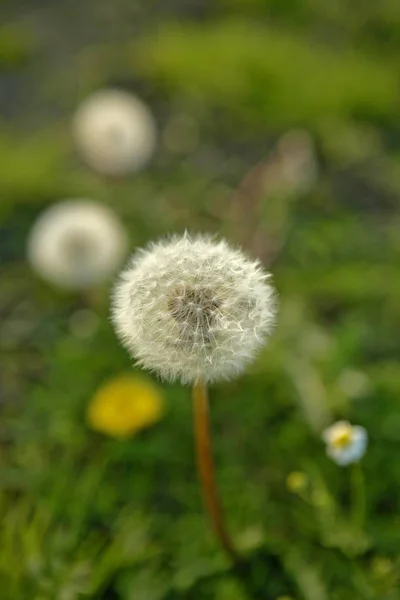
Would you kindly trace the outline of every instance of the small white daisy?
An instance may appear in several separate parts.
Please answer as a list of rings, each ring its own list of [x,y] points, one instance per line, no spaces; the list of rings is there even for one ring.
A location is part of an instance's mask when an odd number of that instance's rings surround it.
[[[205,236],[186,235],[161,241],[135,254],[127,268],[123,271],[115,288],[112,306],[112,315],[116,330],[122,342],[143,367],[156,371],[163,379],[179,379],[184,383],[195,382],[200,379],[208,382],[228,378],[241,371],[253,358],[256,352],[266,341],[273,327],[276,307],[274,290],[270,283],[270,274],[264,272],[259,262],[246,258],[240,250],[231,247],[224,241],[217,241]]]
[[[327,445],[326,452],[329,457],[340,466],[345,466],[352,463],[357,462],[362,458],[366,451],[368,440],[367,431],[361,426],[353,426],[347,421],[338,421],[330,427],[325,430],[322,435],[323,439]]]
[[[34,224],[28,237],[27,252],[29,262],[39,275],[44,279],[62,288],[79,289],[91,287],[104,281],[117,269],[126,254],[127,246],[127,234],[122,224],[110,208],[93,201],[92,200],[67,200],[53,205],[42,213]]]
[[[73,120],[73,135],[77,149],[86,163],[98,172],[108,175],[119,175],[139,170],[148,162],[154,151],[156,143],[156,128],[153,116],[147,107],[139,98],[132,94],[118,90],[111,89],[96,92],[84,101],[78,109]]]

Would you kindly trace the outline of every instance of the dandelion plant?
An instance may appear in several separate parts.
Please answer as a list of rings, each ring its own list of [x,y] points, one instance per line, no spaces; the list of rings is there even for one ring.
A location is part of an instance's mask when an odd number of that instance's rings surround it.
[[[238,558],[234,545],[225,527],[215,483],[211,444],[207,387],[209,383],[231,378],[241,372],[265,343],[273,327],[276,310],[275,292],[270,282],[271,276],[263,270],[259,262],[248,258],[239,250],[231,247],[224,241],[216,241],[210,237],[186,234],[157,242],[136,253],[120,276],[114,291],[112,305],[112,317],[119,339],[140,365],[157,373],[163,380],[177,380],[193,386],[194,417],[198,470],[202,486],[205,505],[220,543],[235,562]]]

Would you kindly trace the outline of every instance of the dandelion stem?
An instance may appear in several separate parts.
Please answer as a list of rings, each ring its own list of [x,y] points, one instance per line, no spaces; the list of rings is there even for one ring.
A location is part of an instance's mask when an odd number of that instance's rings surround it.
[[[210,518],[212,526],[223,548],[234,563],[239,562],[239,557],[235,549],[232,541],[226,530],[215,481],[211,442],[208,397],[206,385],[203,381],[198,381],[193,388],[194,418],[198,472],[201,483],[204,503]]]

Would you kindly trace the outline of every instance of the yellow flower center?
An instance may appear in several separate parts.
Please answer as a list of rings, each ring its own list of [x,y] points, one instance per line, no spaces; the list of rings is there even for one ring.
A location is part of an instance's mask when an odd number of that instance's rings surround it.
[[[340,449],[348,447],[352,443],[353,439],[353,433],[351,427],[350,428],[346,428],[336,433],[332,440],[332,446]]]

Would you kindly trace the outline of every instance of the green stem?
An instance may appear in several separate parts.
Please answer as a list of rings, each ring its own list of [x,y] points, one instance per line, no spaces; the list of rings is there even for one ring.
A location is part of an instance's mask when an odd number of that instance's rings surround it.
[[[250,557],[245,558],[239,555],[225,525],[215,479],[214,466],[211,443],[211,432],[207,388],[204,381],[199,381],[193,386],[194,424],[198,470],[206,510],[217,538],[220,544],[232,562],[232,571],[243,591],[247,597],[253,600],[275,600],[276,596],[270,589],[270,579],[271,573],[276,574],[279,569],[286,581],[282,593],[287,589],[291,590],[292,583],[288,578],[281,564],[280,558],[265,548],[258,551]]]

